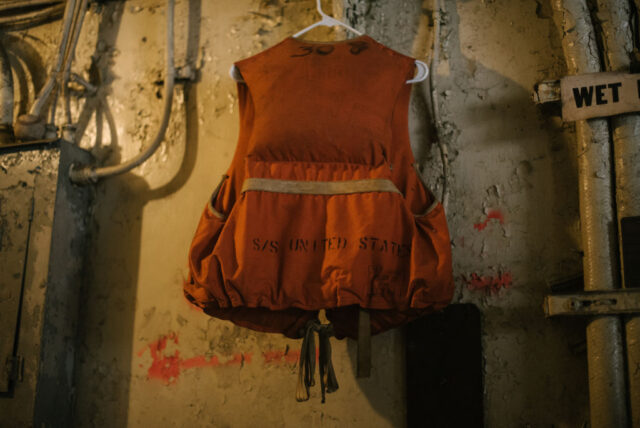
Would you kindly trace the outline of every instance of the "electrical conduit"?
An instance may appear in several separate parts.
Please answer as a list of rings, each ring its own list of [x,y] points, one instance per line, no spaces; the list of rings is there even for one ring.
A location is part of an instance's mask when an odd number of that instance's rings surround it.
[[[13,122],[13,113],[14,93],[12,72],[10,67],[9,60],[3,45],[0,42],[0,144],[8,144],[14,141],[12,122]]]
[[[640,216],[640,114],[627,114],[612,117],[611,124],[614,149],[618,230],[621,231],[620,222],[623,217]],[[632,31],[630,27],[631,11],[628,1],[616,0],[603,1],[597,0],[598,16],[602,32],[605,66],[608,71],[629,73],[633,51]],[[640,316],[634,316],[625,321],[628,375],[629,398],[631,427],[640,428]],[[622,269],[624,287],[629,286],[624,279],[624,269]],[[621,234],[619,240],[621,246],[622,240]],[[619,253],[622,254],[622,246]]]
[[[55,66],[49,75],[48,79],[36,98],[28,114],[21,115],[16,122],[15,129],[15,133],[18,138],[25,139],[40,139],[44,137],[45,131],[45,116],[43,110],[48,104],[53,91],[56,86],[56,82],[63,65],[71,28],[76,7],[76,0],[67,0],[62,27],[62,36]]]
[[[128,161],[119,165],[96,168],[88,166],[80,167],[76,165],[71,166],[69,174],[72,181],[80,184],[95,183],[100,179],[128,172],[142,163],[150,157],[160,145],[163,140],[169,121],[173,99],[173,91],[175,80],[174,53],[173,45],[174,23],[173,25],[174,11],[174,0],[167,0],[167,38],[165,58],[166,60],[163,96],[164,102],[162,119],[159,128],[153,141],[149,147]]]
[[[576,134],[578,150],[580,216],[584,257],[583,261],[585,290],[611,289],[617,286],[618,276],[616,223],[613,200],[611,153],[608,125],[604,118],[576,122]],[[623,351],[620,319],[615,316],[594,317],[587,326],[587,342],[591,428],[627,427],[627,418]],[[569,75],[601,71],[598,50],[588,9],[585,0],[553,0],[554,17],[562,35],[562,43]]]

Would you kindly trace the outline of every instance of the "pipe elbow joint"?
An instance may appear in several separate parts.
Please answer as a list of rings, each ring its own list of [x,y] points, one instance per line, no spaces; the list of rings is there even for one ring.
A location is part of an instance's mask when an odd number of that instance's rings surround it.
[[[25,114],[20,116],[19,116],[14,127],[15,136],[20,139],[25,140],[39,140],[44,138],[46,130],[45,119],[44,117],[38,116],[31,114]]]
[[[84,185],[89,184],[95,184],[99,181],[99,177],[95,170],[95,167],[88,166],[84,166],[76,163],[71,163],[69,170],[69,177],[72,182],[76,184]]]

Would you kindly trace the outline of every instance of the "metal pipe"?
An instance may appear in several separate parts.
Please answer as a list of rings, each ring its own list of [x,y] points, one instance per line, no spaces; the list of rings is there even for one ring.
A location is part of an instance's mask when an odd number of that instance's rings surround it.
[[[41,7],[56,4],[64,3],[64,0],[4,0],[0,7],[0,12],[4,15],[11,14],[11,11],[18,11],[24,8],[31,8],[39,6]]]
[[[434,27],[433,54],[430,66],[430,71],[429,75],[431,92],[430,93],[433,116],[433,121],[436,132],[436,137],[441,157],[443,182],[442,186],[441,199],[443,207],[446,213],[448,207],[449,193],[449,188],[448,184],[449,178],[448,151],[446,143],[444,141],[444,135],[442,123],[440,119],[436,79],[436,72],[438,65],[440,49],[440,29],[441,11],[444,11],[444,5],[441,4],[441,0],[434,0]]]
[[[2,15],[0,18],[0,29],[3,31],[17,31],[26,29],[59,18],[62,14],[65,8],[64,2],[44,2],[40,9],[20,14],[11,14],[11,9],[18,7],[14,5],[6,5],[0,6],[0,12]]]
[[[624,217],[640,215],[640,144],[640,115],[636,114],[614,116],[611,121],[614,149],[616,187],[616,199],[618,230],[621,231],[620,222]],[[605,1],[597,0],[597,15],[602,31],[602,44],[604,48],[605,68],[609,71],[629,73],[633,54],[633,42],[630,5],[628,1],[614,0]],[[631,427],[640,428],[640,317],[634,316],[625,321],[629,396]],[[623,257],[621,260],[622,285],[626,286],[624,275]],[[619,235],[620,254],[622,254],[622,236]]]
[[[85,166],[80,168],[76,165],[72,165],[69,172],[70,178],[73,182],[85,184],[91,182],[95,183],[100,179],[128,172],[142,163],[151,156],[160,145],[164,138],[170,117],[173,99],[173,90],[175,82],[174,52],[173,45],[174,26],[173,22],[174,14],[174,0],[167,0],[167,37],[165,57],[166,61],[165,69],[164,88],[163,94],[164,99],[163,114],[159,128],[153,141],[147,149],[128,161],[118,165],[98,168]]]
[[[97,92],[98,88],[94,85],[87,81],[79,75],[75,73],[71,73],[70,78],[75,82],[79,84],[84,87],[85,91],[87,91],[90,95],[94,95]]]
[[[618,284],[616,223],[613,202],[611,151],[607,120],[602,119],[576,122],[576,135],[578,147],[579,189],[580,216],[584,257],[584,290],[612,289]],[[593,318],[587,326],[587,342],[591,428],[627,427],[627,417],[623,351],[622,346],[621,324],[619,318],[613,315]],[[569,75],[601,71],[598,49],[590,16],[585,0],[553,0],[554,17],[562,35],[562,43]]]
[[[80,0],[79,9],[77,13],[72,27],[73,33],[71,38],[70,45],[67,50],[64,72],[62,73],[61,86],[63,91],[66,121],[65,128],[65,132],[63,136],[66,140],[73,142],[75,141],[75,127],[72,120],[70,102],[69,84],[71,67],[75,54],[75,50],[78,42],[87,8],[88,0]]]
[[[72,26],[77,0],[68,0],[66,5],[63,26],[63,31],[61,39],[55,67],[50,74],[47,82],[39,93],[30,110],[30,115],[40,116],[45,105],[46,105],[50,95],[56,82],[56,79],[61,70],[65,60],[68,42]]]
[[[13,127],[14,95],[13,78],[9,60],[3,45],[0,42],[0,144],[6,144],[14,142]]]
[[[43,115],[43,110],[49,101],[65,59],[70,32],[75,10],[76,0],[68,0],[65,10],[63,25],[63,31],[55,66],[50,73],[47,81],[40,91],[33,104],[28,114],[22,115],[17,119],[15,130],[18,137],[26,139],[39,139],[43,137],[45,132],[45,123],[46,119]]]

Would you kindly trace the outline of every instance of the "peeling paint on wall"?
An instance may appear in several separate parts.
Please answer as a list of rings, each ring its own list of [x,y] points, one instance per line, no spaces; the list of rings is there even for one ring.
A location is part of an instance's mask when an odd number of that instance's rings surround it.
[[[98,184],[83,296],[76,375],[76,418],[78,426],[306,426],[395,427],[404,425],[404,356],[401,330],[373,337],[374,362],[371,379],[355,379],[355,343],[335,340],[334,361],[341,387],[321,407],[319,402],[295,403],[294,395],[299,342],[274,335],[256,333],[209,317],[186,303],[181,291],[188,248],[201,210],[232,158],[238,135],[236,84],[227,74],[231,63],[261,51],[317,20],[315,1],[255,0],[221,1],[178,0],[176,10],[176,59],[198,68],[199,82],[177,89],[167,137],[156,155],[132,173]],[[530,102],[532,84],[566,74],[560,41],[545,2],[501,0],[479,2],[446,0],[437,9],[431,0],[396,0],[392,2],[346,0],[339,5],[357,28],[397,51],[429,61],[436,15],[441,25],[439,65],[433,69],[442,140],[448,151],[449,189],[448,224],[452,239],[457,301],[476,304],[482,313],[484,358],[486,426],[583,426],[587,412],[585,355],[571,351],[569,344],[584,340],[584,329],[578,323],[545,321],[540,307],[548,279],[581,272],[574,130],[551,112]],[[76,56],[74,71],[86,76],[93,60],[103,81],[96,99],[77,99],[72,105],[74,115],[85,112],[85,135],[80,143],[105,164],[113,164],[139,153],[159,121],[158,81],[162,78],[164,38],[164,0],[132,0],[103,3],[88,15]],[[410,110],[411,144],[425,181],[438,196],[442,189],[442,162],[433,131],[428,82],[414,86]],[[30,41],[48,65],[55,54],[60,23],[54,23],[19,34],[22,40]],[[308,39],[319,40],[326,34],[319,30]],[[102,106],[89,115],[91,101]]]

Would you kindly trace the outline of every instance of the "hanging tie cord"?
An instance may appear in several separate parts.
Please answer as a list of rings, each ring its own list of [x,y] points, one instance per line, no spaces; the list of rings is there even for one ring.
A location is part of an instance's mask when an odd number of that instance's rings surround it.
[[[330,337],[334,335],[332,324],[321,324],[319,320],[311,320],[306,324],[300,355],[298,377],[298,383],[296,393],[296,401],[307,401],[309,398],[309,388],[315,385],[314,372],[315,372],[316,356],[314,332],[317,332],[319,337],[319,353],[318,357],[322,399],[323,404],[325,401],[325,392],[330,393],[336,391],[339,387],[335,374],[331,359],[331,352]]]

